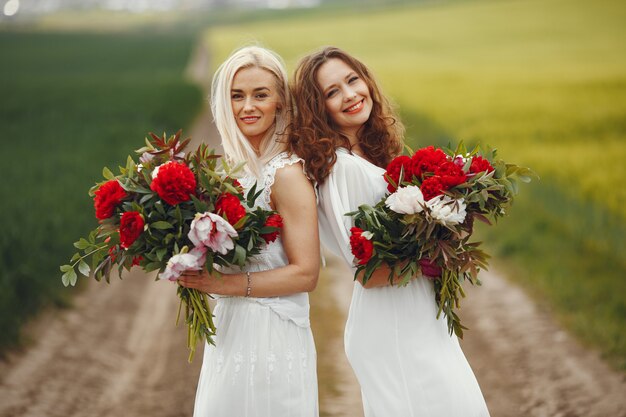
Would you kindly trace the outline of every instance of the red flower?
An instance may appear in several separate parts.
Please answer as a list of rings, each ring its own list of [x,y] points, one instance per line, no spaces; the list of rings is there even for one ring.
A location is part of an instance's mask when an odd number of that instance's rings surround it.
[[[182,202],[190,200],[190,194],[195,194],[196,182],[195,176],[188,166],[183,163],[173,162],[169,162],[158,167],[158,171],[156,177],[152,182],[150,188],[158,194],[160,198],[170,205],[176,205]]]
[[[235,225],[239,220],[245,216],[246,212],[239,199],[235,195],[228,193],[221,194],[216,203],[216,210],[217,214],[225,216],[227,220],[231,225]]]
[[[144,259],[143,257],[139,255],[140,256],[135,256],[133,257],[131,266],[138,266],[143,259]]]
[[[441,182],[448,188],[450,188],[459,185],[465,182],[467,177],[462,168],[453,162],[447,161],[437,167],[435,171],[436,175],[441,177]]]
[[[448,161],[447,155],[440,149],[431,146],[417,150],[411,159],[411,171],[418,179],[428,172],[434,172],[438,166]]]
[[[436,279],[442,276],[442,268],[428,258],[423,258],[419,260],[420,268],[423,276],[430,279]]]
[[[103,220],[113,216],[115,208],[120,204],[123,199],[127,197],[127,194],[116,179],[107,181],[103,184],[95,191],[94,204],[97,219]]]
[[[435,197],[444,193],[447,188],[442,181],[440,177],[434,176],[428,178],[423,181],[420,188],[423,194],[425,201],[427,201]]]
[[[410,168],[411,158],[407,156],[402,155],[393,159],[387,166],[386,171],[385,180],[388,184],[388,192],[394,192],[398,187],[393,186],[389,180],[390,177],[397,186],[399,182],[401,169],[404,168],[403,181],[410,181],[412,178],[412,172]]]
[[[275,241],[280,234],[280,230],[283,226],[283,222],[282,217],[278,214],[271,214],[267,219],[263,227],[274,227],[279,228],[273,232],[271,232],[266,234],[262,234],[261,237],[268,243]]]
[[[485,159],[480,156],[474,156],[471,163],[470,168],[470,173],[477,173],[485,171],[490,172],[494,171],[493,167],[488,160]]]
[[[352,254],[357,258],[359,265],[365,265],[370,259],[373,253],[373,243],[369,240],[362,236],[363,230],[357,227],[353,227],[349,230],[351,231],[350,242]]]
[[[145,222],[140,213],[135,211],[122,213],[119,230],[121,247],[126,249],[131,246],[143,231]]]

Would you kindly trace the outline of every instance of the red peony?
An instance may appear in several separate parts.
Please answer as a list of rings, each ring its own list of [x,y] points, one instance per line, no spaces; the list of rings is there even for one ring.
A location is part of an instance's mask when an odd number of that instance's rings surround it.
[[[119,232],[120,234],[120,239],[121,247],[126,249],[131,246],[143,231],[145,222],[140,213],[135,211],[122,213]]]
[[[275,241],[280,234],[280,230],[283,226],[283,222],[282,217],[278,214],[271,214],[267,219],[263,227],[274,227],[279,228],[273,232],[261,235],[262,238],[268,243]]]
[[[404,168],[404,173],[403,180],[408,181],[412,180],[412,172],[410,168],[411,158],[407,156],[402,155],[393,159],[387,166],[386,171],[385,180],[388,184],[388,191],[392,193],[396,191],[397,187],[392,185],[389,180],[390,177],[396,185],[401,185],[398,184],[400,177],[401,170]]]
[[[217,214],[225,216],[227,221],[232,225],[234,225],[242,218],[246,215],[246,210],[242,205],[239,199],[235,195],[228,193],[221,194],[216,203],[216,210]]]
[[[442,268],[427,258],[423,258],[419,260],[420,268],[423,276],[430,279],[436,279],[442,276]]]
[[[94,204],[97,219],[103,220],[113,216],[115,208],[120,204],[123,199],[127,197],[127,194],[116,179],[107,181],[103,184],[95,191]]]
[[[190,194],[195,194],[196,184],[196,180],[193,173],[185,163],[169,162],[158,167],[157,175],[152,182],[150,188],[158,194],[160,198],[170,205],[176,205],[182,202],[190,200]]]
[[[471,163],[470,168],[470,173],[477,173],[485,171],[490,172],[494,171],[493,167],[488,160],[485,159],[480,156],[474,156]]]
[[[442,181],[440,177],[434,176],[428,178],[423,181],[420,188],[424,197],[424,200],[427,201],[435,197],[444,193],[447,188]]]
[[[440,149],[430,146],[418,150],[411,159],[411,165],[410,170],[416,177],[421,178],[426,173],[435,171],[439,165],[449,161],[447,155]]]
[[[357,227],[353,227],[349,230],[351,231],[350,242],[352,254],[356,257],[359,265],[365,265],[370,259],[373,253],[373,243],[369,240],[362,236],[363,230]]]
[[[448,188],[450,188],[461,184],[466,181],[467,177],[462,168],[453,162],[447,161],[437,167],[435,171],[436,175],[441,177],[442,183]]]
[[[133,257],[131,266],[138,266],[143,259],[144,259],[143,257],[139,255],[140,256],[135,256]]]

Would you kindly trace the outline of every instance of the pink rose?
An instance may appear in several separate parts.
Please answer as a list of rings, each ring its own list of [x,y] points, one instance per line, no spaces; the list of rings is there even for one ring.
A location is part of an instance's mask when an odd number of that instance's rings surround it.
[[[179,278],[182,273],[188,270],[201,270],[203,267],[206,260],[205,254],[207,250],[203,247],[199,248],[195,248],[188,253],[183,253],[172,256],[168,261],[165,271],[159,275],[159,279],[174,281]]]
[[[194,220],[192,222],[188,237],[196,247],[206,247],[223,255],[234,248],[234,243],[232,239],[238,236],[237,231],[222,217],[213,213],[207,212],[205,213],[197,213]]]

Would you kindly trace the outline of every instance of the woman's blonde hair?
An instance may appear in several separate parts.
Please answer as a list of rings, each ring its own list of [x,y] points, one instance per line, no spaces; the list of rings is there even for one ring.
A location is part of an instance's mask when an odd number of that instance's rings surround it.
[[[291,123],[292,102],[285,65],[281,57],[272,51],[258,46],[247,46],[233,52],[227,60],[220,65],[213,78],[211,88],[211,109],[215,123],[221,137],[226,160],[233,165],[246,161],[245,170],[257,177],[261,174],[262,165],[268,162],[274,157],[287,149],[288,129]],[[232,110],[231,99],[231,91],[233,80],[237,72],[242,69],[253,67],[260,68],[273,74],[276,80],[276,89],[281,102],[277,108],[275,122],[262,140],[259,149],[260,155],[257,155],[254,149],[239,128]]]

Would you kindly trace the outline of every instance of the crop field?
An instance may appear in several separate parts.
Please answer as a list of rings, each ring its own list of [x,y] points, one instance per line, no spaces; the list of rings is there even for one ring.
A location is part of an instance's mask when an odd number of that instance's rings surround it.
[[[521,195],[508,217],[495,227],[479,231],[496,259],[493,264],[510,278],[520,283],[586,344],[597,347],[616,367],[626,370],[626,254],[626,187],[620,184],[626,176],[626,27],[626,3],[614,0],[592,2],[557,0],[444,2],[402,5],[375,12],[329,13],[271,21],[212,27],[205,33],[216,65],[236,47],[256,41],[281,53],[292,71],[301,56],[324,45],[335,45],[350,51],[370,66],[386,92],[398,106],[408,130],[407,141],[413,148],[430,144],[481,143],[496,147],[501,158],[533,168],[542,179],[522,188]]]
[[[125,161],[128,154],[141,146],[148,131],[172,132],[189,124],[201,107],[202,98],[199,90],[183,79],[183,71],[193,44],[193,37],[164,32],[158,33],[122,32],[114,34],[5,31],[0,33],[1,79],[0,123],[2,134],[0,149],[2,160],[0,235],[0,351],[16,343],[21,325],[45,304],[66,305],[70,291],[62,287],[58,266],[67,261],[73,252],[72,242],[96,225],[92,201],[86,191],[101,178],[102,166],[114,167]]]

